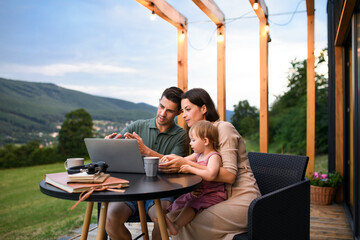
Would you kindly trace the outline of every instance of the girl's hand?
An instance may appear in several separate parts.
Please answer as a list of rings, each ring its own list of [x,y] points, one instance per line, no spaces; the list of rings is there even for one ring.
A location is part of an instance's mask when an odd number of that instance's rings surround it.
[[[182,173],[191,173],[191,166],[186,164],[187,165],[182,165],[180,168],[179,172]]]
[[[162,158],[163,160],[159,165],[159,170],[166,173],[174,173],[179,171],[181,166],[185,164],[186,164],[186,160],[184,160],[184,158],[174,155],[177,157],[173,159],[170,159],[173,157],[170,155],[166,155],[164,159],[164,157]]]

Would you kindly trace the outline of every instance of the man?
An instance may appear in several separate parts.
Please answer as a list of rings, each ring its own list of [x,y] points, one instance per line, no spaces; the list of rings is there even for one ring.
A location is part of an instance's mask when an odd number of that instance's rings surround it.
[[[181,95],[183,91],[176,87],[171,87],[164,90],[160,99],[156,118],[145,120],[138,120],[128,126],[119,134],[113,133],[105,138],[120,138],[122,137],[136,139],[138,143],[141,154],[148,156],[155,156],[161,158],[163,155],[174,154],[185,156],[188,143],[188,137],[185,130],[174,123],[174,118],[181,113]],[[112,240],[121,239],[131,239],[131,234],[124,224],[132,215],[138,215],[138,208],[136,200],[131,202],[109,202],[106,224],[106,230]],[[145,201],[145,209],[153,222],[157,215],[153,200]],[[173,201],[172,197],[161,199],[162,209],[165,211]],[[152,239],[159,239],[162,237],[155,234],[161,231],[153,231]],[[153,229],[159,228],[156,222]]]

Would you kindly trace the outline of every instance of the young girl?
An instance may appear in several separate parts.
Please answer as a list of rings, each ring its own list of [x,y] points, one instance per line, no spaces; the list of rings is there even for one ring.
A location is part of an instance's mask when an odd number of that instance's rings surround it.
[[[190,145],[194,152],[194,153],[184,158],[186,159],[208,167],[202,169],[186,165],[181,166],[179,172],[186,173],[192,173],[202,177],[203,180],[201,184],[200,190],[190,193],[185,194],[176,199],[172,205],[168,209],[169,212],[166,217],[166,221],[169,232],[173,235],[177,235],[180,228],[192,221],[196,214],[198,212],[222,201],[226,200],[225,183],[212,182],[217,176],[222,163],[220,154],[216,151],[218,143],[218,132],[215,126],[207,121],[203,120],[196,123],[189,129]],[[162,162],[167,161],[166,156],[161,159]]]

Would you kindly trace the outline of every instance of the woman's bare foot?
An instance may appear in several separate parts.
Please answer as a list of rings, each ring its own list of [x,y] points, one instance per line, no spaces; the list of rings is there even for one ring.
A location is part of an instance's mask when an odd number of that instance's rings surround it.
[[[165,214],[165,219],[167,226],[168,229],[172,236],[173,235],[177,235],[179,230],[177,225],[175,224],[177,223],[172,222]]]

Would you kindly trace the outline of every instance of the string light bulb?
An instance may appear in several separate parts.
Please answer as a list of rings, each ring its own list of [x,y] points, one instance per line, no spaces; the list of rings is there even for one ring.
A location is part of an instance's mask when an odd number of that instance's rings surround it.
[[[266,33],[270,32],[269,31],[269,26],[268,22],[267,22],[264,28]]]
[[[220,33],[217,37],[217,41],[219,42],[223,42],[224,41],[224,37],[221,32]]]
[[[182,41],[185,39],[185,34],[183,30],[179,37],[179,40]]]
[[[156,17],[155,11],[153,10],[151,15],[150,18],[151,21],[155,21]]]
[[[253,9],[256,10],[259,8],[259,4],[257,0],[255,0],[255,1],[253,5]]]

